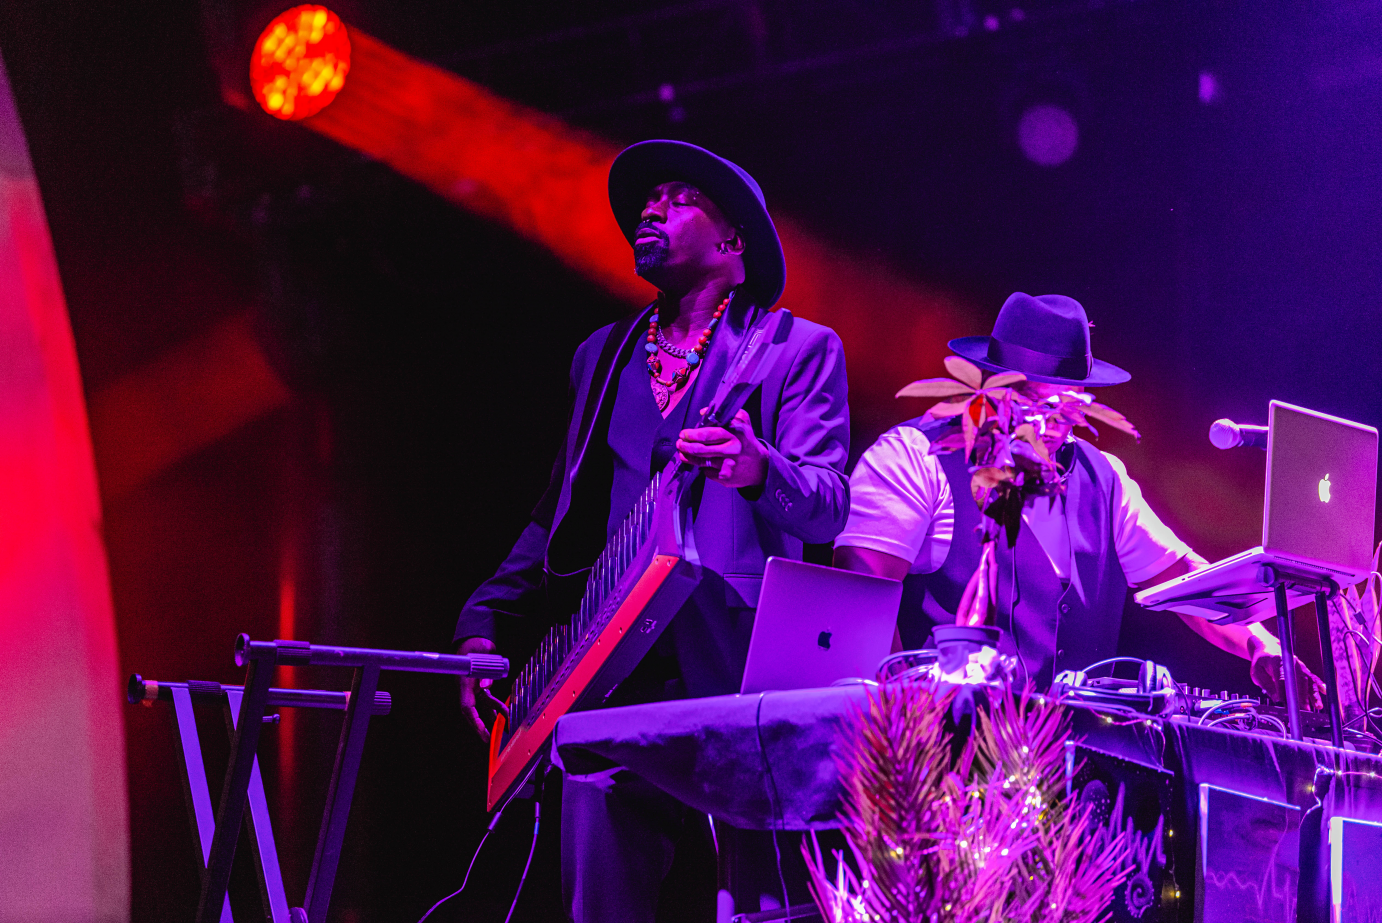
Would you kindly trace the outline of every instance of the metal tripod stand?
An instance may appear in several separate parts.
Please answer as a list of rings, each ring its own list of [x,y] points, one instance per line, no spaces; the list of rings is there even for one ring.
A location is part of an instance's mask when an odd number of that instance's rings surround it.
[[[325,923],[369,722],[372,715],[387,714],[392,704],[387,693],[377,690],[380,671],[387,670],[501,678],[508,674],[508,659],[494,655],[462,655],[324,646],[295,641],[256,642],[241,633],[235,642],[235,663],[248,668],[243,688],[207,682],[161,683],[132,676],[127,697],[132,702],[172,701],[183,755],[189,810],[204,862],[201,893],[195,919],[199,923],[233,923],[227,892],[237,842],[247,807],[266,918],[275,923]],[[265,713],[274,707],[306,707],[344,709],[345,715],[303,907],[288,907],[256,755],[263,724],[276,718]],[[225,703],[233,729],[228,767],[219,805],[214,813],[193,712],[193,703]],[[270,688],[274,671],[279,664],[354,667],[350,692]]]

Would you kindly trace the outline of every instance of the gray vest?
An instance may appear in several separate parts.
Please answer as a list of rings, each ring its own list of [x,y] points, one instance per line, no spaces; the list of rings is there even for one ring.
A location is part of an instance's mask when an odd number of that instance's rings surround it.
[[[1060,670],[1077,669],[1115,654],[1128,588],[1114,545],[1113,497],[1118,475],[1100,452],[1086,441],[1076,439],[1072,471],[1066,483],[1066,519],[1074,561],[1068,584],[1059,578],[1035,535],[1024,522],[1014,549],[1001,536],[997,543],[997,620],[1004,633],[1002,647],[1019,655],[1023,667],[1039,688],[1045,688]],[[969,470],[961,452],[938,456],[954,497],[955,519],[954,536],[947,557],[937,572],[907,576],[898,624],[904,646],[909,649],[923,646],[935,624],[953,624],[963,591],[978,565],[980,547],[976,533],[981,514],[971,498]],[[950,422],[905,422],[932,437]]]

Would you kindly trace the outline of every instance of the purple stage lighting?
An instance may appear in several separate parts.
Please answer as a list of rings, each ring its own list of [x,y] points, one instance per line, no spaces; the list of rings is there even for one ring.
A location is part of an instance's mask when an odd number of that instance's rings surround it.
[[[1222,96],[1222,89],[1218,78],[1213,72],[1205,70],[1199,73],[1199,87],[1198,91],[1199,99],[1204,105],[1211,105],[1219,102]]]
[[[1022,113],[1017,126],[1018,141],[1023,154],[1034,163],[1047,167],[1059,166],[1069,160],[1076,151],[1079,141],[1079,129],[1075,118],[1066,108],[1050,103],[1038,103],[1030,106]]]

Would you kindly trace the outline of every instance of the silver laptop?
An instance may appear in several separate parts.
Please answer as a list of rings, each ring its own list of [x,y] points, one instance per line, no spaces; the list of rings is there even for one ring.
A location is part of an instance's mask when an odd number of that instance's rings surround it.
[[[1174,608],[1225,623],[1258,621],[1275,615],[1273,591],[1258,581],[1259,567],[1268,564],[1288,573],[1329,576],[1343,587],[1364,579],[1371,570],[1376,499],[1378,444],[1378,429],[1274,400],[1270,403],[1263,544],[1199,570],[1137,593],[1134,600],[1148,609]],[[1293,606],[1310,599],[1306,594],[1290,593],[1287,602]]]
[[[903,587],[900,581],[770,556],[766,564],[742,685],[741,693],[821,687],[849,677],[872,678],[881,660],[890,652]]]

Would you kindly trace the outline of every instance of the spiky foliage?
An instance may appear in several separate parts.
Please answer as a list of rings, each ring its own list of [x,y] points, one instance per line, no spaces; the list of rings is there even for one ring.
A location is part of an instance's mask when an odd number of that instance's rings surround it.
[[[1095,829],[1089,807],[1075,807],[1065,796],[1065,744],[1069,736],[1069,716],[1059,702],[1005,691],[995,695],[990,716],[983,713],[957,753],[944,721],[955,694],[923,681],[900,681],[882,685],[841,735],[838,762],[843,788],[841,820],[854,863],[835,853],[835,874],[829,874],[817,843],[803,844],[813,895],[826,920],[835,923],[1090,923],[1107,918],[1106,908],[1116,887],[1128,876],[1133,834],[1116,827]]]
[[[1042,437],[1053,426],[1084,427],[1097,436],[1094,420],[1140,439],[1138,431],[1121,413],[1093,400],[1092,395],[1074,390],[1044,397],[1032,393],[1022,373],[1000,373],[986,378],[979,367],[959,356],[949,356],[944,362],[953,379],[939,378],[916,381],[899,390],[897,397],[941,398],[926,413],[935,419],[952,418],[959,426],[932,442],[932,454],[963,450],[972,469],[971,488],[975,502],[987,518],[982,523],[981,541],[988,542],[1005,532],[1010,547],[1015,544],[1024,503],[1031,497],[1059,495],[1064,491],[1061,465],[1051,457]]]

